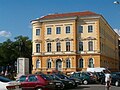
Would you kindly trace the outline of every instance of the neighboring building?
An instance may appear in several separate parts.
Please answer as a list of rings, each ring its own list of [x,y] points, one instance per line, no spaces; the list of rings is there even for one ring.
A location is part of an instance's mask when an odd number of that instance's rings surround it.
[[[84,11],[86,12],[76,12],[70,13],[56,14],[52,14],[44,16],[38,19],[34,20],[31,21],[33,29],[32,30],[32,36],[33,50],[32,57],[33,69],[33,73],[39,71],[46,73],[52,72],[54,70],[63,71],[61,72],[67,73],[75,71],[83,71],[87,69],[89,67],[103,67],[108,68],[112,71],[118,71],[119,67],[118,45],[118,40],[119,36],[118,35],[111,27],[102,15],[94,13],[89,11]]]
[[[120,35],[119,37],[118,44],[119,56],[119,72],[120,70]]]

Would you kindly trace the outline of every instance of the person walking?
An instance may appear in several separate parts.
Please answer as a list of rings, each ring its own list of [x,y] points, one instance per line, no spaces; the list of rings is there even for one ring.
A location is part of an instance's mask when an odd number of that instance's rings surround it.
[[[106,90],[110,90],[109,89],[111,85],[111,76],[110,71],[105,71],[105,82]]]

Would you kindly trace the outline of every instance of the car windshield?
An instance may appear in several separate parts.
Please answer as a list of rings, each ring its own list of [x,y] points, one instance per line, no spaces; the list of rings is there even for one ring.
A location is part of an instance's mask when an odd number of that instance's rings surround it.
[[[59,76],[53,75],[49,75],[56,80],[61,80],[61,78],[57,77]]]
[[[61,74],[54,74],[57,76],[62,79],[66,79],[69,78]]]
[[[44,74],[41,74],[41,77],[47,80],[52,80],[50,77]]]
[[[19,80],[20,82],[24,82],[25,81],[27,76],[21,76]]]
[[[8,82],[13,81],[9,79],[2,76],[0,76],[0,81],[3,82]]]
[[[47,77],[48,77],[53,80],[55,79],[50,75],[47,75]]]

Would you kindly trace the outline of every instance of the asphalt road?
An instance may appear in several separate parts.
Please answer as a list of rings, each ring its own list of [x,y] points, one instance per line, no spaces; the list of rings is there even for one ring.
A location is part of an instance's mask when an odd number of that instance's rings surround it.
[[[70,90],[106,90],[104,85],[94,84],[90,84],[92,85],[81,85],[76,88],[72,89],[67,89]],[[120,87],[111,86],[110,89],[111,90],[120,90]]]

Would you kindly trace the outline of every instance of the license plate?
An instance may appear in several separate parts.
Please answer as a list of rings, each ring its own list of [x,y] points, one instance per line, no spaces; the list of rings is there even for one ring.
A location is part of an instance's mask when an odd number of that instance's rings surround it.
[[[15,86],[15,89],[19,88],[19,86]]]
[[[56,83],[56,85],[60,85],[60,83]]]

